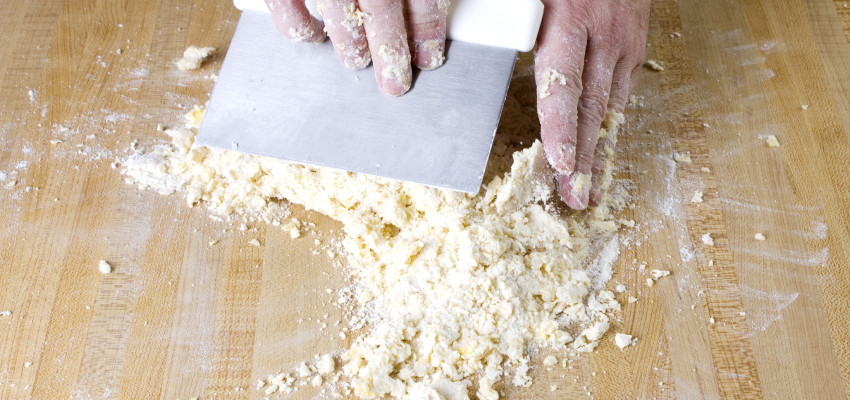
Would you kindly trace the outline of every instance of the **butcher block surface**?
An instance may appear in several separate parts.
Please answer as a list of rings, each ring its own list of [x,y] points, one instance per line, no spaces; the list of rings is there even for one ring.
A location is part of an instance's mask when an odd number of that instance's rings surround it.
[[[213,220],[204,206],[189,207],[179,193],[165,196],[124,183],[119,160],[133,152],[167,141],[156,125],[174,126],[185,112],[207,100],[239,16],[229,0],[73,1],[0,1],[0,313],[0,356],[0,399],[188,399],[263,398],[254,383],[269,374],[288,370],[317,353],[342,352],[354,337],[339,338],[341,313],[329,293],[346,285],[347,274],[323,254],[313,255],[314,239],[332,242],[341,236],[339,223],[292,205],[293,216],[317,224],[304,238],[294,239],[278,227],[256,221],[239,231],[240,220]],[[497,386],[508,399],[756,398],[845,399],[850,388],[850,41],[850,9],[843,1],[811,0],[653,1],[647,57],[664,66],[663,72],[642,68],[635,90],[636,103],[627,109],[625,133],[620,137],[618,178],[632,180],[633,205],[618,217],[637,224],[620,230],[621,252],[610,286],[623,283],[638,302],[625,303],[596,352],[571,358],[570,367],[545,369],[539,361],[550,351],[534,352],[531,389]],[[200,71],[181,72],[172,65],[188,45],[217,46],[218,52]],[[512,88],[531,86],[530,54],[522,54]],[[637,345],[621,351],[612,341],[615,331],[638,337]],[[644,283],[649,269],[668,269],[672,274],[649,287]],[[306,386],[291,398],[322,398],[321,390]],[[101,259],[114,267],[108,275],[97,271]],[[675,154],[689,154],[692,162],[675,162]],[[690,202],[695,191],[704,192],[703,203]],[[767,146],[768,135],[775,135],[781,147]],[[702,243],[709,232],[715,245]]]

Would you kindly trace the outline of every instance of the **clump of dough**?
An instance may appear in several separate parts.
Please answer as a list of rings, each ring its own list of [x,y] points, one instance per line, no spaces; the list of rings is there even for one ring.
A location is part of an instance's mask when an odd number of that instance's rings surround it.
[[[176,65],[180,71],[199,69],[202,64],[216,49],[215,47],[205,47],[189,46],[184,52],[182,58],[176,62]]]

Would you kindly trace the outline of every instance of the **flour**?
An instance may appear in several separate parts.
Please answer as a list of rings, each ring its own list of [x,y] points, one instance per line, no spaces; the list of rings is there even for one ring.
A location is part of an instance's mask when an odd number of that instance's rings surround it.
[[[503,378],[506,366],[514,366],[513,384],[530,386],[528,348],[549,348],[592,352],[610,326],[609,315],[621,309],[612,292],[601,289],[611,275],[611,266],[618,253],[616,231],[618,226],[608,207],[625,204],[624,200],[605,195],[601,206],[586,212],[568,211],[558,198],[554,178],[539,141],[513,154],[509,172],[492,178],[476,196],[375,177],[297,165],[278,160],[195,146],[193,136],[204,112],[198,107],[187,116],[187,126],[164,130],[173,143],[130,155],[122,163],[127,182],[165,194],[181,192],[190,205],[203,204],[219,217],[238,215],[270,221],[299,237],[301,222],[280,223],[289,214],[281,198],[337,219],[344,224],[343,254],[356,283],[353,295],[360,312],[350,324],[352,332],[365,324],[368,330],[340,355],[341,368],[355,396],[366,398],[376,397],[446,399],[498,399],[499,393],[491,386]],[[315,372],[305,365],[293,374],[274,375],[265,391],[290,393],[295,382],[318,382]],[[623,117],[610,112],[602,128],[614,136]],[[587,262],[600,246],[607,255],[590,269]],[[613,182],[609,159],[601,182],[607,189]],[[472,393],[471,378],[479,376],[478,390]],[[503,145],[493,144],[496,155]]]

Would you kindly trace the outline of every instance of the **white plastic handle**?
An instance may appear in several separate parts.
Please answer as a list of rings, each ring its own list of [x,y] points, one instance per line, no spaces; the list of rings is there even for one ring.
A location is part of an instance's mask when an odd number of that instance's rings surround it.
[[[499,47],[512,48],[523,52],[530,51],[534,46],[542,19],[544,6],[540,0],[456,0],[450,9],[448,19],[448,37],[453,40]],[[265,2],[261,0],[234,0],[234,5],[241,10],[252,10],[264,12],[268,12]],[[315,16],[314,1],[307,1],[308,7]]]

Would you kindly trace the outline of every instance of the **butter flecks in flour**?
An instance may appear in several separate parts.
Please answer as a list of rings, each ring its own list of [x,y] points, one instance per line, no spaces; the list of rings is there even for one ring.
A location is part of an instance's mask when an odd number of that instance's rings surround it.
[[[202,114],[198,108],[187,116],[187,127],[165,130],[173,145],[157,145],[149,152],[130,155],[123,163],[127,182],[165,194],[183,192],[189,204],[204,203],[213,213],[223,216],[238,214],[279,221],[287,212],[275,199],[285,199],[337,219],[344,224],[346,258],[357,283],[357,301],[369,329],[341,354],[342,368],[358,397],[431,398],[440,399],[499,398],[491,385],[503,379],[505,365],[516,367],[515,383],[527,386],[528,347],[570,348],[579,351],[592,351],[609,328],[609,312],[621,309],[612,292],[600,289],[611,274],[612,259],[591,269],[586,268],[593,248],[614,238],[617,226],[607,206],[625,201],[607,196],[599,207],[587,212],[566,211],[559,203],[552,173],[539,142],[514,154],[510,172],[494,178],[475,196],[357,174],[295,165],[279,160],[193,146],[194,136]],[[622,115],[609,113],[604,127],[614,140]],[[602,180],[604,187],[612,183],[610,160]],[[480,376],[478,389],[470,388],[470,378]]]

